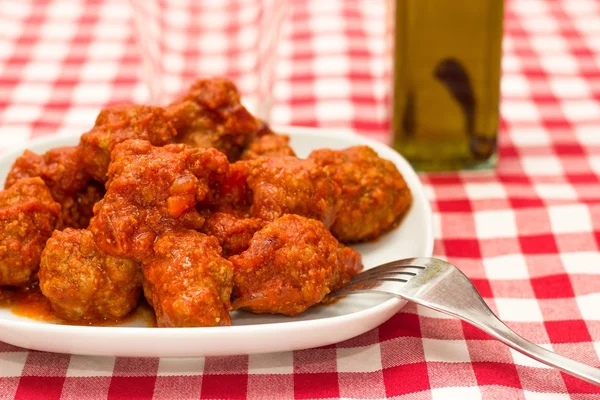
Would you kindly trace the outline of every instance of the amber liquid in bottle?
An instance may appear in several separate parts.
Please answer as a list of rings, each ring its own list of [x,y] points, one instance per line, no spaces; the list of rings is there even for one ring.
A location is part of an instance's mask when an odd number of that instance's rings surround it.
[[[394,138],[394,147],[410,161],[416,169],[428,171],[488,168],[495,164],[497,135],[499,120],[499,102],[503,5],[503,0],[397,0],[395,6],[394,82],[392,127]]]

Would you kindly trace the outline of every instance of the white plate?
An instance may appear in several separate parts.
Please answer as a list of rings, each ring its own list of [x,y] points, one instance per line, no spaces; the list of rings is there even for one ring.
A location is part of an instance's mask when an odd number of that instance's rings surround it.
[[[342,341],[369,331],[387,320],[401,309],[407,302],[384,295],[358,294],[343,299],[332,305],[316,307],[299,316],[293,318],[281,316],[261,316],[243,312],[232,313],[233,326],[227,327],[193,328],[149,328],[143,326],[143,321],[135,321],[125,326],[107,327],[71,326],[41,322],[16,315],[7,309],[0,308],[0,340],[10,344],[36,350],[64,353],[90,355],[174,357],[229,355],[286,351],[322,346]],[[313,149],[324,148],[340,149],[359,144],[369,145],[383,157],[393,161],[403,175],[413,194],[413,204],[400,226],[374,242],[355,246],[362,255],[366,269],[390,261],[402,258],[431,255],[433,243],[431,212],[418,177],[406,161],[393,150],[382,144],[363,137],[340,134],[330,131],[290,127],[276,130],[291,134],[293,147],[300,157],[306,157]],[[27,147],[35,152],[41,153],[53,147],[77,144],[78,137],[54,137],[30,143]],[[3,154],[0,158],[0,179],[4,179],[12,163],[25,149],[19,149]]]

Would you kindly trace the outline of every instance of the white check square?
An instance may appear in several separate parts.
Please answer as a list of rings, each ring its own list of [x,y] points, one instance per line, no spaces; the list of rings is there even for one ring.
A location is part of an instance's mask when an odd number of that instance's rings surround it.
[[[115,357],[90,357],[86,356],[72,355],[69,364],[66,375],[68,377],[84,377],[107,376],[112,376],[114,372],[114,368],[116,359]]]
[[[582,125],[574,127],[575,134],[578,140],[584,145],[600,145],[600,135],[597,133],[600,132],[600,124],[595,124]]]
[[[561,199],[572,200],[577,198],[577,193],[572,185],[564,184],[535,184],[534,187],[535,192],[543,199]]]
[[[543,322],[543,317],[541,311],[536,299],[526,299],[504,298],[496,298],[495,301],[500,319],[507,321],[524,322]]]
[[[582,204],[577,204],[573,205],[568,205],[550,206],[548,209],[552,231],[556,233],[569,233],[588,232],[592,231],[591,216],[586,205]]]
[[[525,390],[523,392],[525,400],[570,400],[572,399],[570,394],[557,393],[537,392],[533,392]]]
[[[349,98],[351,94],[352,85],[355,83],[351,83],[347,78],[342,78],[331,77],[329,78],[319,78],[315,80],[314,85],[315,94],[320,97],[329,97],[333,92],[338,96],[345,98]]]
[[[501,103],[501,112],[504,117],[509,120],[523,122],[536,122],[540,120],[539,110],[535,103],[531,101],[521,100],[506,100]]]
[[[511,139],[515,144],[523,146],[541,146],[549,144],[550,140],[548,131],[538,127],[534,127],[530,128],[518,128],[510,130],[510,135]]]
[[[203,374],[205,363],[205,357],[198,357],[196,358],[160,358],[157,374],[159,376],[189,376]]]
[[[16,87],[13,93],[12,100],[17,103],[40,104],[45,104],[50,100],[52,93],[52,88],[49,84],[28,82],[25,81]]]
[[[0,354],[0,377],[4,378],[13,377],[20,377],[22,373],[28,354],[27,352],[4,352]]]
[[[596,321],[600,320],[600,307],[598,306],[600,303],[600,293],[595,293],[587,295],[581,296],[576,297],[576,301],[581,313],[583,320],[592,320]]]
[[[543,51],[542,54],[538,59],[546,73],[551,74],[565,74],[570,73],[575,74],[579,72],[579,66],[578,62],[576,58],[567,54],[543,54]]]
[[[25,65],[22,71],[22,75],[25,80],[37,80],[49,82],[54,80],[60,75],[62,67],[60,63],[56,62],[46,61],[31,61]]]
[[[563,112],[566,118],[572,121],[597,121],[600,117],[600,105],[594,100],[562,100],[560,103]]]
[[[525,258],[522,254],[510,254],[496,257],[483,259],[483,264],[486,274],[489,279],[499,279],[503,280],[520,279],[527,279],[529,276]]]
[[[506,198],[506,192],[503,185],[496,183],[467,183],[465,186],[465,190],[470,200],[484,199],[488,199],[492,198],[497,199],[502,199]]]
[[[249,363],[248,374],[293,374],[293,352],[281,352],[283,353],[249,354]]]
[[[551,78],[549,82],[552,89],[555,95],[560,98],[577,98],[589,96],[590,92],[589,84],[583,79],[579,77],[571,76],[569,77],[557,76]]]
[[[28,105],[14,104],[6,107],[3,113],[0,114],[0,121],[7,123],[9,122],[14,123],[27,123],[31,122],[40,116],[42,112],[42,107],[38,105]]]
[[[503,96],[526,96],[530,95],[531,91],[530,85],[528,80],[522,75],[514,74],[507,74],[502,77],[501,82],[501,91]]]
[[[73,99],[76,104],[81,105],[87,105],[104,104],[110,99],[112,86],[102,83],[80,83],[73,89]]]
[[[574,274],[600,274],[600,253],[596,252],[578,252],[574,253],[562,253],[559,255],[567,273]]]
[[[379,344],[374,344],[374,345],[362,347],[344,348],[337,348],[337,372],[372,372],[382,370],[381,353]]]
[[[514,213],[512,210],[494,210],[492,211],[478,211],[474,213],[475,225],[478,239],[479,238],[485,239],[490,238],[514,237],[517,233],[517,226]]]
[[[431,391],[432,400],[464,399],[473,400],[482,399],[482,394],[479,387],[469,386],[471,387],[464,386],[460,387],[446,387],[432,388]]]
[[[551,175],[560,175],[563,171],[563,169],[558,158],[550,156],[524,156],[521,160],[523,167],[525,171],[528,175],[542,175],[546,176]]]
[[[444,340],[423,338],[423,346],[425,358],[427,362],[470,362],[470,357],[467,345],[464,340]]]
[[[317,107],[316,112],[317,118],[321,121],[334,121],[345,120],[348,115],[354,115],[355,111],[354,105],[351,101],[337,100],[332,100],[327,103],[327,107]]]

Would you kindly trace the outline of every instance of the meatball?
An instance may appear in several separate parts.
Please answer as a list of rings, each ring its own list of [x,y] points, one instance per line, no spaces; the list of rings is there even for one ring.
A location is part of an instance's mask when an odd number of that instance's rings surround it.
[[[61,207],[53,199],[48,189],[41,178],[21,178],[7,189],[0,192],[0,286],[24,286],[28,284],[39,268],[40,257],[46,241],[52,233],[58,220]]]
[[[253,203],[251,209],[252,215],[267,221],[271,221],[285,214],[295,214],[322,221],[328,229],[333,223],[336,215],[335,200],[340,191],[339,187],[329,178],[328,173],[311,160],[305,160],[292,157],[279,157],[275,158],[260,158],[250,162],[250,171],[246,182],[253,193]]]
[[[289,156],[296,157],[295,153],[289,144],[290,138],[286,135],[282,135],[271,133],[258,137],[250,143],[241,156],[241,160],[251,160],[262,156],[269,157]]]
[[[166,108],[167,114],[178,133],[177,142],[186,144],[196,147],[213,147],[226,154],[231,162],[236,161],[245,147],[252,138],[254,134],[262,128],[262,123],[248,112],[241,103],[239,92],[232,82],[223,78],[214,78],[212,79],[201,79],[192,84],[187,93],[181,98]]]
[[[295,215],[285,215],[268,225],[254,235],[250,242],[250,248],[239,255],[229,257],[234,267],[234,293],[236,297],[233,304],[233,309],[243,309],[256,313],[276,313],[293,316],[322,301],[327,294],[349,281],[352,276],[362,269],[361,255],[351,248],[345,247],[336,240],[321,222]]]
[[[201,231],[206,234],[217,238],[223,250],[223,255],[227,258],[232,255],[239,254],[248,248],[250,240],[255,233],[263,227],[264,222],[257,218],[248,217],[243,215],[235,215],[234,213],[220,212],[209,213],[201,230]]]
[[[374,239],[394,226],[407,211],[411,203],[411,193],[406,183],[394,164],[390,161],[380,158],[375,151],[366,146],[357,146],[342,150],[334,150],[324,149],[313,151],[308,158],[329,172],[332,178],[341,188],[341,194],[337,197],[336,206],[339,211],[331,230],[334,236],[342,242],[356,242]]]
[[[40,289],[50,302],[57,315],[69,321],[90,321],[119,319],[130,313],[136,306],[139,298],[141,285],[141,272],[138,264],[133,260],[106,255],[96,246],[92,232],[85,230],[79,230],[68,228],[62,231],[55,231],[47,243],[42,255],[39,273]]]
[[[221,249],[216,238],[191,230],[163,232],[154,243],[154,254],[142,262],[144,278],[144,294],[156,312],[158,327],[186,327],[232,325],[229,314],[233,272],[232,263],[221,256]]]
[[[10,187],[19,179],[26,177],[41,177],[50,191],[54,200],[61,205],[61,211],[57,228],[61,229],[65,227],[86,228],[92,215],[93,203],[100,200],[104,191],[97,183],[91,182],[89,176],[84,172],[79,147],[58,147],[50,150],[41,156],[27,150],[17,159],[7,177],[5,187]]]
[[[86,171],[91,177],[100,182],[106,182],[108,168],[110,161],[110,154],[116,145],[129,139],[138,139],[147,140],[155,146],[162,146],[172,142],[176,132],[166,116],[163,108],[138,105],[117,105],[102,110],[98,116],[93,129],[82,135],[79,144],[81,150],[83,165]]]
[[[84,188],[89,180],[89,176],[83,171],[81,157],[78,147],[58,147],[50,150],[41,156],[27,150],[16,160],[7,176],[5,184],[5,188],[12,186],[17,180],[26,177],[41,177],[57,200]]]
[[[138,140],[129,140],[116,146],[112,153],[113,160],[110,165],[107,192],[102,200],[96,204],[89,229],[94,233],[97,244],[102,251],[114,256],[133,258],[140,261],[151,251],[156,236],[162,231],[176,228],[199,229],[204,220],[195,209],[197,202],[205,198],[210,189],[211,182],[217,181],[229,170],[226,156],[214,149],[190,148],[184,145],[168,145],[164,147],[154,147],[148,141]]]

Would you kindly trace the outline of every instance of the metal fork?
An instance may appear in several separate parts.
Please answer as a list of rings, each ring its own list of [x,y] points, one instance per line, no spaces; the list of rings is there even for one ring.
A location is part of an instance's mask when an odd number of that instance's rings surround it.
[[[330,299],[360,292],[380,292],[393,295],[450,315],[461,319],[475,326],[514,349],[538,361],[558,369],[600,387],[600,370],[545,349],[521,337],[500,321],[483,300],[471,281],[457,268],[451,264],[442,260],[433,258],[411,258],[387,263],[361,273],[357,275],[343,287],[329,294]]]

